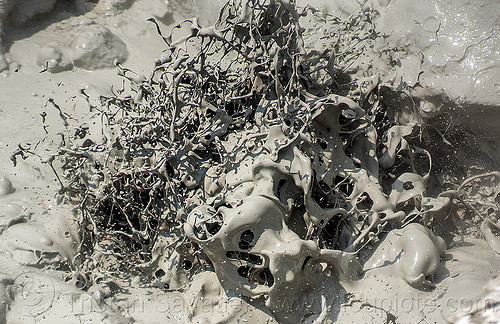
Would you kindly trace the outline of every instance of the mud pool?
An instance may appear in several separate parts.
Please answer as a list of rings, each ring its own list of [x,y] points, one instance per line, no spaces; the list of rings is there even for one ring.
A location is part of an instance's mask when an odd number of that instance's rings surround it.
[[[66,322],[153,323],[328,323],[337,322],[414,323],[478,323],[499,320],[500,222],[499,122],[500,112],[499,4],[495,1],[427,1],[417,4],[405,0],[352,2],[348,1],[176,1],[116,0],[82,1],[0,1],[0,55],[0,323]]]

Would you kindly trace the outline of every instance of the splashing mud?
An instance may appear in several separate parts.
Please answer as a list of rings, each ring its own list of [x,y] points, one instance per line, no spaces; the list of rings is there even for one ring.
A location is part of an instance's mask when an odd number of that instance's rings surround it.
[[[436,107],[448,101],[434,96],[432,100],[411,97],[415,85],[393,82],[362,58],[375,48],[395,66],[402,49],[380,47],[382,36],[374,23],[380,12],[369,6],[346,19],[309,6],[297,6],[294,1],[245,0],[225,2],[214,24],[204,28],[196,18],[184,20],[165,33],[163,24],[154,18],[148,19],[166,45],[149,74],[133,71],[117,59],[113,63],[124,85],[94,100],[82,90],[90,113],[83,123],[65,112],[52,97],[45,104],[56,110],[64,127],[60,133],[49,132],[42,113],[45,136],[34,144],[20,143],[10,158],[16,164],[37,156],[58,181],[57,204],[74,207],[69,223],[52,221],[41,224],[22,217],[12,219],[0,237],[4,260],[32,268],[49,269],[53,279],[60,276],[53,298],[56,307],[64,307],[63,282],[73,287],[78,298],[98,305],[92,316],[125,323],[150,314],[149,320],[162,312],[138,312],[135,306],[119,304],[125,294],[150,294],[154,305],[182,305],[173,321],[236,322],[243,314],[267,321],[317,323],[379,317],[381,322],[422,320],[422,306],[408,311],[394,309],[370,297],[393,298],[392,289],[417,300],[437,300],[457,293],[450,271],[458,271],[461,281],[486,283],[489,278],[468,278],[467,259],[454,266],[447,249],[457,244],[450,227],[461,235],[484,235],[490,261],[484,269],[495,269],[500,251],[498,215],[499,172],[482,173],[469,169],[447,170],[452,159],[445,155],[459,143],[475,145],[460,129],[446,125]],[[468,314],[437,307],[428,313],[433,319],[453,321]],[[0,197],[17,193],[8,178],[0,177]],[[220,309],[234,301],[240,301],[245,308]],[[0,287],[7,291],[14,282],[6,277]],[[120,39],[116,55],[128,56]],[[427,19],[422,25],[435,31],[435,22]],[[13,299],[0,293],[4,305]],[[429,121],[427,112],[440,117]],[[0,308],[0,323],[7,312]],[[58,316],[55,310],[47,319]]]

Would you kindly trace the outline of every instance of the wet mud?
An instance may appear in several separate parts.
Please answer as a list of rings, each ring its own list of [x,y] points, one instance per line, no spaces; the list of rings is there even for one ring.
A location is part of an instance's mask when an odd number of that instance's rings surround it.
[[[500,183],[495,122],[481,124],[486,117],[474,113],[487,109],[491,120],[496,120],[499,100],[496,46],[499,24],[490,13],[498,6],[492,1],[463,5],[457,15],[454,3],[428,1],[420,7],[403,0],[367,2],[360,6],[346,1],[316,1],[312,3],[255,0],[222,2],[102,1],[94,3],[0,2],[0,22],[4,24],[3,74],[0,110],[0,323],[97,321],[115,323],[148,322],[236,323],[241,321],[274,323],[389,322],[478,322],[498,319],[498,298]],[[16,10],[24,14],[12,21],[2,17]]]

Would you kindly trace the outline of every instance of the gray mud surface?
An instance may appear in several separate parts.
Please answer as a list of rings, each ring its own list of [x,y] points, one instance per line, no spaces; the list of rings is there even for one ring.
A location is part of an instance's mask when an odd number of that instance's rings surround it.
[[[500,322],[500,217],[499,125],[500,107],[499,2],[492,0],[474,2],[427,0],[419,4],[406,0],[352,2],[319,0],[149,1],[144,0],[56,1],[0,1],[0,323],[80,323],[84,321],[104,323],[456,323]]]

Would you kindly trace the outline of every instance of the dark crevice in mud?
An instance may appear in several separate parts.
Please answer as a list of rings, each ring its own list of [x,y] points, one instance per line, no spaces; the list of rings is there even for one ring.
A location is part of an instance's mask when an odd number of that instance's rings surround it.
[[[164,270],[163,269],[159,269],[155,271],[154,276],[158,279],[160,279],[166,274]]]
[[[237,270],[238,275],[244,278],[247,278],[250,284],[259,285],[264,285],[269,287],[273,286],[274,282],[274,278],[269,269],[270,268],[258,269],[248,266],[239,266]]]
[[[265,268],[259,271],[258,272],[258,283],[261,284],[265,285],[269,287],[273,286],[274,284],[274,278],[269,268]]]
[[[260,256],[253,254],[245,252],[235,251],[228,251],[227,250],[226,255],[229,259],[236,260],[246,261],[250,263],[255,265],[259,265],[263,264],[262,258]]]
[[[334,183],[335,187],[338,188],[337,190],[344,194],[346,197],[351,195],[353,191],[353,187],[350,181],[347,179],[341,176],[337,175],[335,178]]]
[[[420,202],[418,197],[416,197],[414,198],[401,203],[397,204],[396,209],[398,211],[403,211],[406,213],[404,214],[410,215],[415,209],[418,210],[420,209]]]
[[[214,235],[218,233],[222,226],[223,225],[217,222],[211,223],[207,222],[206,224],[207,230],[211,235]]]
[[[96,230],[100,232],[104,235],[113,235],[114,231],[119,231],[126,244],[119,246],[119,250],[123,252],[128,252],[139,251],[146,252],[150,251],[157,235],[161,220],[159,216],[161,212],[165,207],[165,191],[161,188],[155,187],[155,183],[160,179],[153,174],[147,175],[143,174],[139,174],[135,177],[130,175],[125,175],[118,177],[107,187],[103,189],[102,193],[106,198],[99,200],[95,197],[89,197],[87,201],[89,212],[94,215]]]
[[[325,194],[324,190],[320,189],[320,186],[314,186],[313,188],[312,197],[317,204],[322,208],[332,208],[336,207],[339,203],[336,198],[336,197],[331,195]],[[327,192],[330,193],[330,191]]]
[[[252,243],[254,239],[254,234],[252,230],[247,230],[243,232],[242,232],[240,236],[240,241],[239,239],[238,247],[242,249],[243,250],[248,250],[253,246]]]
[[[340,232],[345,222],[340,215],[335,215],[337,216],[333,216],[321,230],[319,237],[320,241],[320,246],[323,248],[338,250],[342,250],[346,248],[346,246],[342,246],[341,242],[339,242]]]
[[[357,209],[360,210],[370,210],[373,206],[374,202],[373,201],[370,197],[368,193],[364,192],[360,197],[356,205]]]
[[[278,197],[282,197],[282,190],[285,185],[287,182],[287,180],[285,179],[280,179],[278,182],[278,184],[276,192],[276,196]]]
[[[192,261],[188,260],[184,260],[182,263],[182,265],[183,269],[188,270],[190,270],[193,266],[193,265]]]

